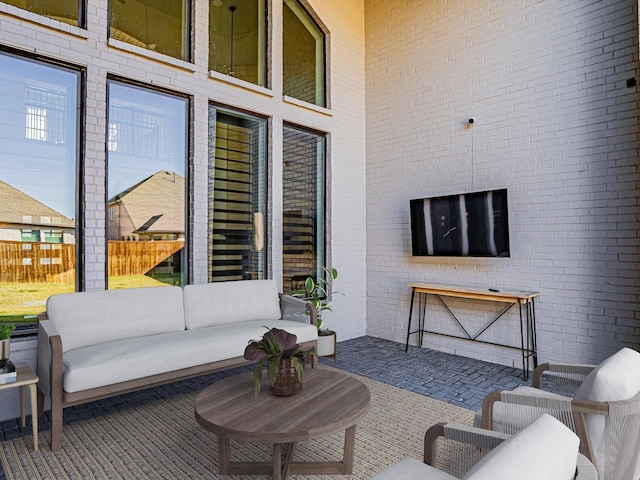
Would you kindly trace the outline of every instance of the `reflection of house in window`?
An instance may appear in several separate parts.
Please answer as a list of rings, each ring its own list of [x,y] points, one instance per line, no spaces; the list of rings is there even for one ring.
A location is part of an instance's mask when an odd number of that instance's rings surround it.
[[[108,147],[109,151],[116,152],[120,152],[120,145],[118,133],[119,129],[119,124],[115,123],[110,123],[108,130]]]
[[[28,85],[25,89],[26,101],[25,124],[25,138],[29,139],[57,144],[64,144],[66,113],[66,94],[43,88]]]
[[[173,172],[160,171],[117,195],[109,201],[108,239],[113,240],[172,240],[184,238],[184,200],[185,178]]]
[[[170,138],[170,119],[166,115],[142,110],[133,106],[111,105],[109,112],[108,145],[109,151],[149,158],[165,159],[169,158]]]
[[[32,140],[47,141],[47,111],[45,108],[27,105],[26,124],[26,138]]]
[[[22,242],[30,242],[75,243],[75,222],[56,211],[10,185],[0,180],[0,240]]]
[[[178,284],[181,270],[185,223],[184,202],[185,178],[173,172],[160,171],[117,195],[109,201],[108,237],[110,241],[110,253],[119,243],[120,255],[137,257],[135,262],[144,274],[156,278],[170,276],[170,284]],[[117,270],[110,265],[110,275],[115,276],[128,274]],[[172,245],[159,245],[154,242],[172,242],[176,243]],[[113,265],[119,265],[115,258],[109,258]]]

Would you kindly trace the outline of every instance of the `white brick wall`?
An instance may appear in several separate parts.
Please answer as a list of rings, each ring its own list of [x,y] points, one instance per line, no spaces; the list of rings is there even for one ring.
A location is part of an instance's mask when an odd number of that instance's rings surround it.
[[[636,0],[558,1],[461,0],[456,2],[371,0],[366,5],[367,167],[367,334],[404,342],[411,294],[405,283],[425,281],[541,291],[536,307],[540,360],[596,362],[624,345],[637,347],[640,340],[639,206],[638,147],[638,88],[626,88],[626,80],[638,74],[638,21]],[[412,258],[410,247],[409,199],[505,187],[509,190],[511,258],[505,259]],[[509,365],[521,365],[518,351],[427,336],[425,346]],[[476,332],[486,317],[487,304],[458,300],[456,309]],[[498,323],[498,332],[516,340],[515,315]],[[434,303],[430,308],[437,322],[450,323],[446,313]],[[465,125],[469,117],[477,118],[472,129]]]
[[[208,103],[212,101],[270,117],[270,187],[272,192],[270,240],[272,278],[281,279],[282,209],[281,204],[282,122],[286,121],[328,133],[330,167],[329,228],[328,247],[332,264],[340,270],[339,288],[346,296],[336,298],[333,315],[327,315],[326,323],[337,330],[341,340],[365,334],[365,212],[364,55],[364,8],[362,0],[351,0],[339,3],[328,0],[315,0],[307,2],[328,29],[331,47],[329,58],[331,109],[308,108],[282,98],[281,31],[282,2],[271,2],[270,26],[272,41],[271,90],[225,80],[224,76],[208,77],[208,0],[195,0],[195,48],[194,63],[190,64],[112,40],[107,44],[107,2],[103,0],[87,0],[87,30],[76,28],[0,3],[0,44],[86,68],[85,95],[84,198],[84,290],[99,290],[105,287],[105,170],[106,96],[107,75],[119,76],[192,96],[193,183],[192,218],[194,223],[192,257],[193,283],[206,282],[206,187]],[[19,413],[14,404],[0,397],[0,419],[16,417]],[[35,346],[21,356],[35,363]]]

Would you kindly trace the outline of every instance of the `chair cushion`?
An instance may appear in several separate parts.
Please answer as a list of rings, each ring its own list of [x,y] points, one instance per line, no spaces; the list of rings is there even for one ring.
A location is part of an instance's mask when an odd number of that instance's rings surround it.
[[[237,322],[265,319],[280,319],[282,315],[281,311],[277,285],[274,280],[243,280],[241,281],[215,282],[206,284],[188,285],[184,287],[184,304],[187,329],[193,329]]]
[[[571,480],[575,478],[579,444],[579,438],[563,424],[548,414],[544,414],[521,431],[510,437],[481,460],[464,476],[462,480]]]
[[[415,459],[407,457],[396,462],[384,470],[373,476],[370,480],[457,480],[456,478],[444,472]]]
[[[576,393],[575,398],[583,400],[602,402],[608,402],[626,400],[640,393],[640,353],[629,348],[623,348],[597,366],[585,379]],[[604,415],[587,415],[587,423],[597,465],[603,465],[605,453],[605,431],[607,419]]]
[[[640,352],[625,347],[598,365],[583,382],[577,391],[575,397],[579,399],[601,402],[627,400],[640,392]]]

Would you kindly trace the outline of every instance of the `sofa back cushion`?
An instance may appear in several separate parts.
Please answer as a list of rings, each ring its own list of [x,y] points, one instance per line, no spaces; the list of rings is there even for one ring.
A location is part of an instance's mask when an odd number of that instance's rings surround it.
[[[585,379],[576,393],[575,398],[599,402],[609,402],[627,400],[640,393],[640,352],[625,347],[620,350],[599,364]],[[602,466],[605,461],[605,434],[608,418],[603,415],[589,414],[586,419],[597,465]]]
[[[188,285],[184,287],[184,300],[186,323],[187,329],[192,329],[244,321],[281,319],[281,312],[277,286],[275,280],[243,280],[241,281],[215,282],[206,284]]]
[[[511,436],[482,459],[464,476],[462,480],[571,480],[575,478],[579,446],[579,438],[566,426],[548,414],[544,414],[519,432]]]
[[[153,287],[61,294],[49,297],[47,301],[47,316],[61,336],[64,352],[87,346],[128,338],[185,330],[182,288],[174,286],[166,287]]]

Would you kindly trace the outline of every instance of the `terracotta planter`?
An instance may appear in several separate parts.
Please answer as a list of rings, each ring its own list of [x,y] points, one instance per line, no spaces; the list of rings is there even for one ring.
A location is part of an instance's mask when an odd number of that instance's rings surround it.
[[[6,339],[4,340],[0,340],[0,359],[6,359],[8,360],[10,356],[10,339]]]
[[[296,370],[290,358],[284,358],[280,360],[278,371],[274,385],[270,385],[270,390],[274,395],[283,396],[293,395],[301,391],[302,387],[302,383],[298,378]]]

